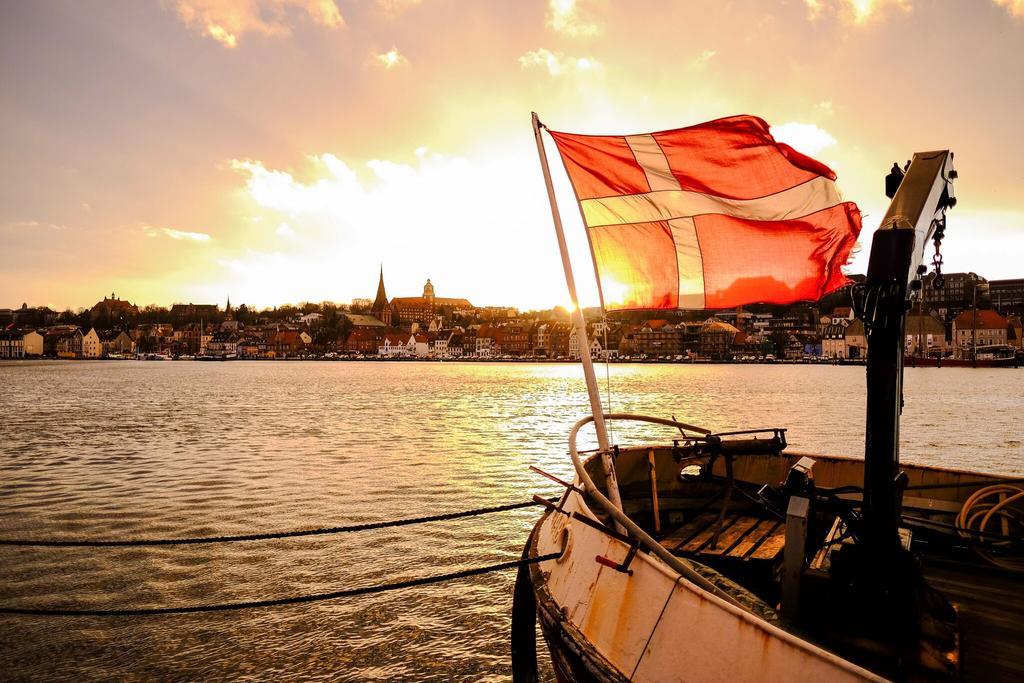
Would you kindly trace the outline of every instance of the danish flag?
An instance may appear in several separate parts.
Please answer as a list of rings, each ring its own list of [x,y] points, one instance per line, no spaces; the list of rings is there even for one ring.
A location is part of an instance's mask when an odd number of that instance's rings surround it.
[[[607,310],[727,308],[757,302],[784,304],[802,300],[815,300],[849,282],[841,269],[847,262],[861,229],[860,213],[855,203],[842,201],[832,169],[774,139],[765,120],[751,116],[734,116],[679,129],[640,135],[596,136],[551,131],[581,209]]]

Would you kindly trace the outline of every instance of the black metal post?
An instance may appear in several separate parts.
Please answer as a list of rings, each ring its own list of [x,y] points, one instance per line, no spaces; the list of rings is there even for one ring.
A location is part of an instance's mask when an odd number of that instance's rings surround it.
[[[914,230],[887,229],[877,231],[873,239],[867,277],[860,302],[867,335],[867,402],[865,452],[864,523],[863,540],[870,554],[882,561],[899,547],[898,524],[899,492],[896,487],[899,462],[899,438],[903,375],[904,335],[908,282],[915,240]]]

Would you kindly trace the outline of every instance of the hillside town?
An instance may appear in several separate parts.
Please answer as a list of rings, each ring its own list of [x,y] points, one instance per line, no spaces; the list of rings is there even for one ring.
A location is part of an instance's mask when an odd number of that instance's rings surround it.
[[[525,312],[509,307],[476,307],[466,298],[437,296],[429,278],[420,296],[388,298],[382,268],[374,298],[356,299],[347,305],[310,303],[257,311],[246,306],[186,303],[141,308],[112,294],[88,309],[58,313],[44,306],[0,310],[0,358],[120,359],[127,358],[223,360],[232,359],[477,359],[568,360],[580,358],[579,341],[565,309]],[[866,356],[865,327],[850,308],[848,286],[812,304],[750,306],[732,310],[617,313],[603,316],[599,310],[585,310],[591,354],[598,359],[700,361],[860,361]],[[945,274],[944,287],[936,288],[933,275],[926,277],[918,300],[906,321],[906,355],[916,358],[982,358],[983,354],[1022,355],[1024,279],[989,281],[974,273]]]

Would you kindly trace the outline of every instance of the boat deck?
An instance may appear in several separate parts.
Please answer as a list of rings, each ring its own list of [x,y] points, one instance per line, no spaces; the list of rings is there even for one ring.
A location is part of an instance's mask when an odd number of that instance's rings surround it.
[[[925,573],[930,584],[943,593],[957,606],[960,622],[960,677],[965,681],[1024,680],[1024,582],[1020,576],[972,563],[924,558]],[[719,517],[717,509],[698,514],[660,538],[661,545],[675,554],[706,562],[718,560],[747,563],[780,561],[785,543],[785,525],[783,521],[740,514],[726,514],[718,534],[717,543],[713,543]]]
[[[926,561],[924,562],[926,576],[933,587],[943,592],[957,606],[960,621],[961,677],[963,681],[1024,681],[1024,585],[1020,576],[964,563]]]
[[[773,560],[782,552],[785,540],[785,524],[781,521],[736,514],[725,515],[716,543],[714,538],[718,525],[718,512],[704,512],[659,540],[663,547],[676,554],[687,555],[717,556],[745,560]]]

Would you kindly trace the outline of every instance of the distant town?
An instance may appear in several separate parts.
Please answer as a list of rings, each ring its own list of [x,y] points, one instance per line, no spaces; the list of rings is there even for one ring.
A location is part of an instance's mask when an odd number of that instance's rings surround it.
[[[474,307],[467,298],[437,296],[429,278],[420,296],[388,298],[382,269],[374,298],[354,299],[350,304],[308,303],[258,311],[243,304],[175,303],[170,308],[136,305],[111,293],[86,310],[58,312],[25,304],[13,309],[0,309],[0,359],[58,358],[63,359],[391,359],[570,360],[580,358],[579,341],[565,309],[523,312],[511,307]],[[848,286],[816,302],[786,306],[760,305],[720,311],[640,312],[604,314],[599,310],[586,309],[590,349],[594,358],[614,360],[859,362],[866,354],[865,327],[852,313]],[[933,275],[927,276],[906,322],[906,355],[936,361],[1021,357],[1024,279],[988,280],[974,273],[945,274],[943,287],[936,288]]]

